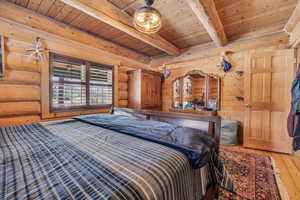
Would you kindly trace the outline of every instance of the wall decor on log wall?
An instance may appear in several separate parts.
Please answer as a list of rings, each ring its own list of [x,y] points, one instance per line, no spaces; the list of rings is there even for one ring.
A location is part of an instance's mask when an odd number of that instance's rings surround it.
[[[3,76],[4,74],[4,37],[2,36],[0,36],[0,76]]]

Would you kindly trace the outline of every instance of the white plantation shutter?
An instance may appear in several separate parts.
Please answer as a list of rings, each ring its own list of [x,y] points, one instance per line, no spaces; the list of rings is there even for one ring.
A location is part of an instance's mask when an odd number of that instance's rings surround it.
[[[112,87],[112,70],[102,69],[98,67],[94,66],[91,66],[89,72],[90,76],[90,105],[97,105],[102,104],[106,105],[107,104],[111,105],[113,100]]]
[[[73,58],[66,57],[55,54],[51,54],[50,58],[51,68],[51,109],[55,111],[59,110],[77,108],[88,108],[107,107],[111,106],[113,101],[112,68],[108,66],[93,63]]]
[[[52,104],[53,108],[67,107],[78,106],[86,106],[86,66],[79,63],[68,63],[61,61],[52,61],[52,82],[53,80],[52,88]]]

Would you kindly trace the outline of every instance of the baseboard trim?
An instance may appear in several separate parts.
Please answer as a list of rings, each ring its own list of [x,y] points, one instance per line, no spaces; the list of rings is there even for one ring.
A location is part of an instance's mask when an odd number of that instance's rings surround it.
[[[285,187],[282,182],[280,175],[280,172],[276,165],[275,161],[271,156],[270,158],[272,163],[273,171],[274,169],[274,174],[277,186],[278,186],[279,192],[282,200],[290,200],[289,196]]]

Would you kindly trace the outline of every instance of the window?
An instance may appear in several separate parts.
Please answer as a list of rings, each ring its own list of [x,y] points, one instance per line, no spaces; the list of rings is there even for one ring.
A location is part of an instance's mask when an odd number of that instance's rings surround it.
[[[3,76],[4,74],[4,39],[1,35],[0,37],[0,76]]]
[[[50,56],[50,82],[51,80],[50,93],[51,111],[61,111],[73,109],[84,109],[103,108],[107,108],[111,106],[113,101],[113,86],[112,67],[78,59],[63,56],[51,53]]]

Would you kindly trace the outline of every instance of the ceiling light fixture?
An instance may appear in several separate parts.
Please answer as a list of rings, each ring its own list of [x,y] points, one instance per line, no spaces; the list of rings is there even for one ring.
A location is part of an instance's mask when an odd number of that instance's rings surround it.
[[[154,3],[154,0],[145,0],[145,2],[147,6],[142,7],[136,10],[133,21],[135,28],[141,32],[149,34],[158,32],[160,29],[162,25],[162,22],[160,13],[155,9],[150,6]]]

